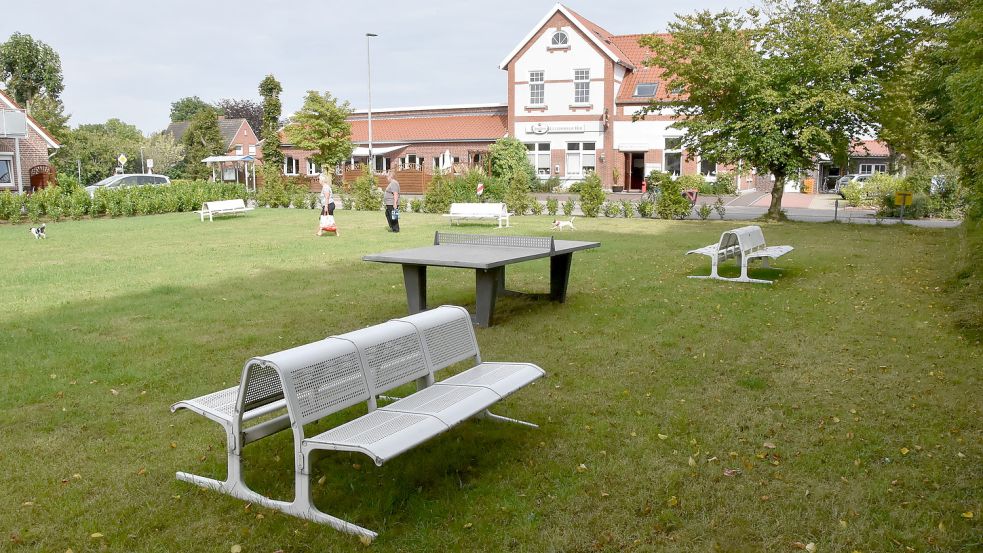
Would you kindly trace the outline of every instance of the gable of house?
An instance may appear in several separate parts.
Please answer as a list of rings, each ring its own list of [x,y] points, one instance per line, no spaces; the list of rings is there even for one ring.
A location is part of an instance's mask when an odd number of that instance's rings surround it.
[[[14,138],[0,138],[0,190],[28,190],[30,186],[30,172],[32,168],[49,166],[50,150],[57,150],[61,145],[44,127],[29,115],[27,115],[27,124],[28,130],[26,138],[19,139],[19,145]],[[24,111],[14,100],[0,89],[0,109]],[[15,153],[19,150],[20,154],[19,163]],[[18,164],[20,169],[20,177],[18,178]]]
[[[218,122],[220,133],[224,140],[226,153],[233,153],[237,145],[243,146],[243,155],[249,155],[249,147],[258,145],[258,139],[247,120],[242,118],[226,119],[220,116]],[[189,121],[171,122],[164,132],[173,135],[176,142],[181,143],[190,125]]]

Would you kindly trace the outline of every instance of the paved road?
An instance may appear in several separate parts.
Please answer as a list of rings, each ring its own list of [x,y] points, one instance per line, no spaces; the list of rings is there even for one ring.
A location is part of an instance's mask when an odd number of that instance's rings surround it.
[[[836,194],[823,194],[809,195],[785,191],[783,197],[786,215],[791,220],[809,222],[825,222],[836,221],[859,224],[900,224],[898,219],[886,218],[878,220],[874,214],[874,210],[846,207],[845,202]],[[757,219],[766,213],[771,193],[759,192],[752,192],[739,196],[723,196],[726,208],[724,220],[744,221]],[[953,228],[961,224],[961,220],[931,219],[919,219],[915,220],[905,220],[904,224],[928,228]],[[619,200],[626,199],[637,201],[641,198],[639,193],[613,193],[607,195],[607,200]],[[576,199],[576,195],[560,194],[535,194],[536,198],[544,202],[547,197],[557,197],[561,202],[571,195]],[[713,204],[718,197],[712,196],[701,196],[698,200],[697,204]],[[579,205],[574,210],[574,216],[582,216]],[[719,218],[715,212],[711,214],[711,221]],[[691,214],[690,219],[699,219],[695,214]]]

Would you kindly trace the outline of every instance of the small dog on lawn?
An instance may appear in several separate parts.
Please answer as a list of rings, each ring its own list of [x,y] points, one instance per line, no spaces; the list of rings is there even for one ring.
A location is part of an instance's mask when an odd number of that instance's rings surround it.
[[[552,223],[551,230],[559,230],[561,231],[565,229],[576,230],[573,223],[574,219],[572,216],[569,221],[565,221],[555,220]]]
[[[45,231],[46,225],[42,224],[38,227],[34,227],[30,228],[30,232],[34,237],[36,239],[46,239],[46,235]]]

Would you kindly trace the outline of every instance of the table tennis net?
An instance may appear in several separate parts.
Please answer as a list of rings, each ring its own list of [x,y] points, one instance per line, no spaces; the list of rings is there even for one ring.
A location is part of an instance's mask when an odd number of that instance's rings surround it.
[[[445,233],[435,232],[434,245],[440,245],[455,244],[464,245],[533,248],[554,251],[554,242],[553,237],[523,236],[503,236]]]

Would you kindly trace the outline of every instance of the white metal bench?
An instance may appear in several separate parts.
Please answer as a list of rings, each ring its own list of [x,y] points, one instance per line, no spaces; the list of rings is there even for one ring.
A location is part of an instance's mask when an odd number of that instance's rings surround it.
[[[243,199],[232,199],[228,200],[221,200],[204,202],[199,212],[202,222],[207,214],[211,222],[215,215],[231,215],[243,214],[254,208],[246,207],[245,203]]]
[[[311,499],[311,454],[318,449],[366,453],[378,466],[473,416],[537,426],[489,413],[488,407],[546,374],[534,364],[482,362],[469,312],[462,307],[446,306],[247,361],[240,386],[173,405],[172,411],[185,407],[220,423],[228,431],[228,476],[224,482],[179,471],[176,478],[350,533],[374,539],[377,533],[319,511]],[[241,474],[242,446],[286,428],[293,430],[295,457],[295,493],[292,501],[273,500],[249,489]],[[365,401],[368,413],[342,425],[309,437],[305,432],[305,425]],[[474,359],[474,366],[444,381],[435,381],[434,373],[467,359]],[[415,380],[418,391],[402,399],[385,397],[384,393]],[[285,407],[286,413],[246,429],[242,423]],[[378,399],[396,399],[381,407]]]
[[[749,278],[748,273],[748,265],[751,260],[761,259],[765,268],[769,268],[769,260],[778,258],[793,250],[792,246],[787,245],[779,246],[766,246],[762,231],[759,226],[751,225],[723,232],[718,242],[686,253],[705,255],[711,258],[711,274],[707,276],[692,276],[688,278],[707,278],[725,280],[737,282],[772,283],[768,280]],[[729,259],[736,259],[741,265],[741,275],[737,278],[728,278],[719,276],[718,271],[719,264]],[[770,268],[781,270],[777,267]]]
[[[464,219],[493,219],[497,220],[499,228],[503,228],[503,222],[505,227],[509,227],[509,219],[512,213],[508,212],[504,203],[452,203],[449,212],[445,217],[449,217],[452,225],[455,220]]]

